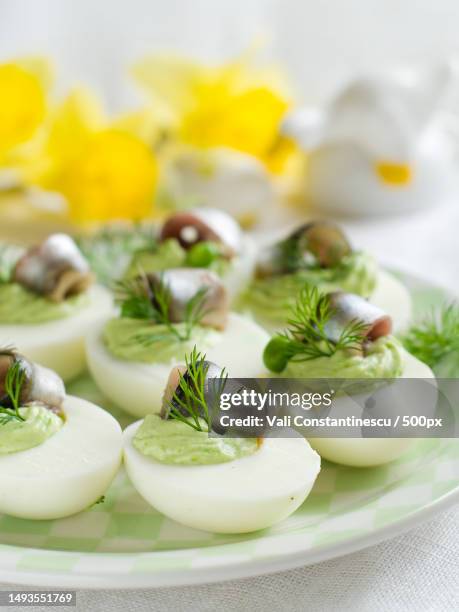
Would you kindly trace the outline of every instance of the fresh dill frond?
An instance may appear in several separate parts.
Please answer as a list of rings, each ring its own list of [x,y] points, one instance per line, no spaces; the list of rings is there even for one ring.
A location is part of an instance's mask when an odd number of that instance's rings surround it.
[[[185,305],[183,321],[184,325],[175,325],[171,320],[170,316],[172,300],[171,291],[161,276],[152,288],[147,274],[142,273],[136,278],[118,282],[115,289],[116,299],[120,305],[122,317],[149,320],[152,324],[165,326],[170,337],[182,342],[190,339],[195,326],[198,325],[207,312],[205,308],[205,300],[207,293],[207,288],[203,287],[198,290]],[[151,336],[142,335],[142,343],[146,345],[153,344],[158,341],[158,333],[153,330]],[[161,340],[168,338],[163,332],[159,334]]]
[[[408,331],[402,337],[402,341],[406,349],[413,355],[421,361],[433,368],[439,364],[443,359],[451,355],[459,355],[459,304],[455,302],[445,304],[437,310],[433,309],[427,316],[412,325]]]
[[[115,300],[120,306],[120,313],[123,318],[145,319],[155,323],[160,323],[161,319],[159,310],[152,298],[151,290],[149,290],[148,277],[143,273],[136,278],[118,281],[114,286]]]
[[[0,406],[0,425],[4,425],[9,422],[14,421],[26,421],[19,412],[20,406],[20,399],[23,385],[27,374],[19,362],[15,362],[8,370],[5,378],[4,387],[12,407]]]
[[[157,244],[153,227],[138,224],[131,227],[105,227],[95,234],[78,236],[75,239],[78,246],[88,261],[92,270],[96,275],[99,282],[109,287],[112,283],[122,277],[134,254],[141,250],[154,250]]]
[[[277,247],[282,269],[288,272],[295,272],[304,267],[304,256],[301,251],[299,241],[293,237],[289,237],[279,243]]]
[[[328,336],[326,327],[335,312],[330,300],[330,296],[317,288],[306,285],[301,291],[287,321],[287,329],[280,334],[276,334],[267,345],[264,352],[264,361],[266,366],[273,371],[280,372],[285,368],[288,362],[303,362],[322,357],[330,357],[340,350],[351,350],[361,348],[368,325],[358,320],[351,320],[342,330],[338,339],[332,340]]]
[[[207,294],[207,288],[202,286],[188,302],[185,309],[185,326],[186,330],[185,335],[187,340],[190,338],[194,327],[199,324],[205,315],[208,314],[209,310],[205,308],[205,302]]]
[[[218,403],[219,398],[225,387],[227,379],[227,374],[224,368],[221,372],[220,377],[213,379],[214,385],[206,386],[207,376],[210,364],[206,360],[206,356],[200,353],[195,346],[189,356],[185,356],[186,371],[179,374],[179,381],[172,397],[168,404],[168,418],[178,420],[198,431],[205,431],[210,432],[212,428],[212,418],[214,410]],[[203,420],[206,425],[203,427]]]
[[[297,352],[291,357],[295,361],[302,361],[323,356],[330,357],[338,351],[345,349],[355,349],[361,346],[367,324],[357,320],[350,321],[343,329],[337,340],[330,340],[326,331],[326,326],[334,314],[334,310],[331,304],[329,295],[321,292],[315,287],[304,286],[298,299],[291,311],[291,315],[287,322],[287,335],[294,343]]]

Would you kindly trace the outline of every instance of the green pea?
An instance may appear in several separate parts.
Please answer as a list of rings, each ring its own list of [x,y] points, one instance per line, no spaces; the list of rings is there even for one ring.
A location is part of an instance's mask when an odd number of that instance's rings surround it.
[[[274,336],[268,343],[265,348],[263,354],[264,365],[271,371],[274,372],[279,373],[283,371],[287,365],[289,360],[288,350],[289,342],[288,338],[281,336]]]
[[[194,245],[188,252],[186,262],[188,266],[195,267],[208,267],[217,259],[220,254],[219,246],[213,242],[204,241]]]

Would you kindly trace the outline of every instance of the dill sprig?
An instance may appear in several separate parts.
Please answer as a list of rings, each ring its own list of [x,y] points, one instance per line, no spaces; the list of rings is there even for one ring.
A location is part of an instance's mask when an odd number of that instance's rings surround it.
[[[326,326],[336,311],[331,304],[329,295],[321,292],[315,287],[306,286],[302,290],[287,322],[288,327],[287,332],[288,337],[298,346],[298,353],[291,358],[296,361],[303,361],[320,357],[330,357],[338,351],[345,349],[356,349],[361,346],[364,335],[368,325],[358,320],[351,320],[343,329],[337,340],[330,340],[326,330]]]
[[[279,243],[277,247],[278,252],[282,267],[284,269],[288,272],[295,272],[305,267],[304,256],[300,248],[300,244],[298,239],[293,237],[289,237]],[[308,259],[312,260],[312,257]]]
[[[154,292],[150,285],[148,277],[145,273],[141,273],[137,278],[118,282],[115,289],[117,302],[121,305],[121,317],[149,320],[152,324],[165,326],[168,334],[154,332],[149,336],[143,335],[139,340],[144,344],[148,345],[167,338],[172,337],[181,342],[189,340],[196,325],[198,325],[207,312],[205,307],[206,287],[200,288],[185,306],[183,325],[176,325],[171,321],[170,314],[172,299],[171,291],[161,276],[155,285]]]
[[[105,227],[95,234],[78,236],[75,240],[81,251],[88,261],[92,270],[96,274],[98,281],[105,285],[110,286],[123,275],[134,254],[141,250],[154,250],[156,243],[153,227],[137,224],[132,227]]]
[[[20,398],[23,385],[26,377],[26,373],[19,362],[15,362],[8,370],[5,379],[4,387],[11,403],[11,407],[0,406],[0,425],[4,425],[12,421],[26,421],[19,412],[20,406]]]
[[[303,362],[322,357],[330,357],[340,350],[356,350],[361,348],[368,325],[358,320],[352,320],[343,328],[338,338],[334,340],[330,339],[327,330],[327,325],[335,313],[328,294],[319,291],[317,287],[305,286],[301,291],[287,321],[287,329],[283,332],[274,336],[266,347],[263,355],[265,364],[271,371],[280,372],[286,367],[288,362]]]
[[[206,356],[200,353],[195,346],[189,356],[185,356],[186,371],[179,374],[179,381],[172,397],[168,404],[168,418],[179,420],[197,431],[205,431],[210,432],[212,428],[212,415],[219,398],[226,384],[227,376],[225,369],[222,370],[220,377],[215,379],[215,383],[210,390],[206,385],[207,375],[210,363],[206,361]],[[212,397],[212,406],[209,406],[209,402]],[[206,426],[203,427],[203,420]]]
[[[402,337],[402,341],[406,349],[417,358],[431,367],[435,367],[446,357],[459,354],[459,304],[455,302],[445,304],[438,309],[432,309],[428,315],[419,321],[415,322],[410,328]]]

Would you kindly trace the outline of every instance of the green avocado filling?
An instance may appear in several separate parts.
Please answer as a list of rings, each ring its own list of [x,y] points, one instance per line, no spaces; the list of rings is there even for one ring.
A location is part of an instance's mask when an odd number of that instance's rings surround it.
[[[159,272],[172,268],[187,267],[201,267],[210,269],[220,276],[224,276],[230,263],[219,255],[218,245],[208,242],[198,243],[188,251],[183,248],[176,239],[169,239],[159,244],[152,250],[142,250],[137,252],[134,256],[125,274],[125,278],[133,278],[137,276],[142,272],[148,273]]]
[[[183,359],[183,355],[190,352],[196,344],[204,351],[218,342],[221,334],[217,330],[196,325],[193,329],[192,338],[182,341],[163,324],[151,324],[148,320],[129,318],[113,318],[106,323],[102,335],[104,343],[109,352],[116,357],[124,360],[147,363],[164,363]],[[174,328],[183,336],[185,335],[185,324],[174,324]]]
[[[57,303],[51,301],[24,288],[20,285],[15,283],[0,284],[0,324],[37,324],[67,318],[77,313],[88,304],[88,297],[86,293],[81,294],[69,298]]]
[[[384,336],[368,345],[365,355],[359,354],[344,350],[338,351],[330,357],[321,357],[301,362],[294,362],[290,361],[281,375],[285,378],[347,378],[364,379],[377,378],[382,379],[399,377],[403,372],[403,364],[402,347],[398,340],[392,336]]]
[[[41,444],[59,430],[63,425],[63,419],[50,409],[38,403],[33,403],[19,409],[20,414],[26,421],[11,420],[0,426],[0,454],[9,454],[29,449]]]
[[[249,456],[256,452],[258,448],[258,441],[254,438],[226,438],[218,436],[209,436],[208,431],[198,431],[178,420],[165,420],[156,415],[148,415],[144,420],[133,439],[133,445],[140,453],[161,463],[176,465],[207,465],[223,463]]]
[[[340,290],[360,295],[364,297],[369,297],[375,288],[377,280],[377,264],[371,256],[362,252],[354,252],[342,259],[340,264],[332,268],[316,268],[306,269],[290,274],[274,276],[267,279],[257,279],[249,287],[239,306],[242,311],[246,308],[251,310],[256,318],[277,323],[280,325],[285,324],[300,292],[305,285],[317,286],[321,291],[329,292]]]
[[[129,266],[125,274],[126,278],[134,278],[141,272],[157,272],[172,268],[184,267],[186,258],[186,252],[175,239],[171,239],[159,244],[152,250],[141,250],[135,253]]]

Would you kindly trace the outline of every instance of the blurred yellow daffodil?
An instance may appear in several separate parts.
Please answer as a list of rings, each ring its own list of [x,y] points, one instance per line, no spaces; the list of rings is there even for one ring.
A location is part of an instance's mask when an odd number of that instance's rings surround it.
[[[157,164],[151,149],[142,138],[136,135],[134,130],[124,129],[122,124],[108,123],[97,100],[86,90],[76,89],[51,113],[43,132],[30,147],[28,161],[23,164],[25,176],[29,184],[38,185],[44,189],[61,193],[67,201],[71,218],[80,222],[116,219],[140,219],[152,215],[157,175]]]
[[[47,60],[37,57],[30,57],[11,62],[0,64],[0,162],[4,165],[8,165],[9,161],[8,156],[15,147],[21,145],[33,136],[44,119],[46,113],[47,97],[46,93],[52,81],[52,69]]]
[[[293,151],[294,145],[279,138],[279,125],[292,102],[280,77],[272,68],[265,70],[255,66],[249,53],[241,58],[216,67],[195,63],[179,57],[153,55],[138,62],[133,69],[134,78],[149,93],[152,105],[168,119],[174,135],[180,142],[200,148],[226,147],[255,156],[261,160],[273,171],[281,169],[283,160]]]

